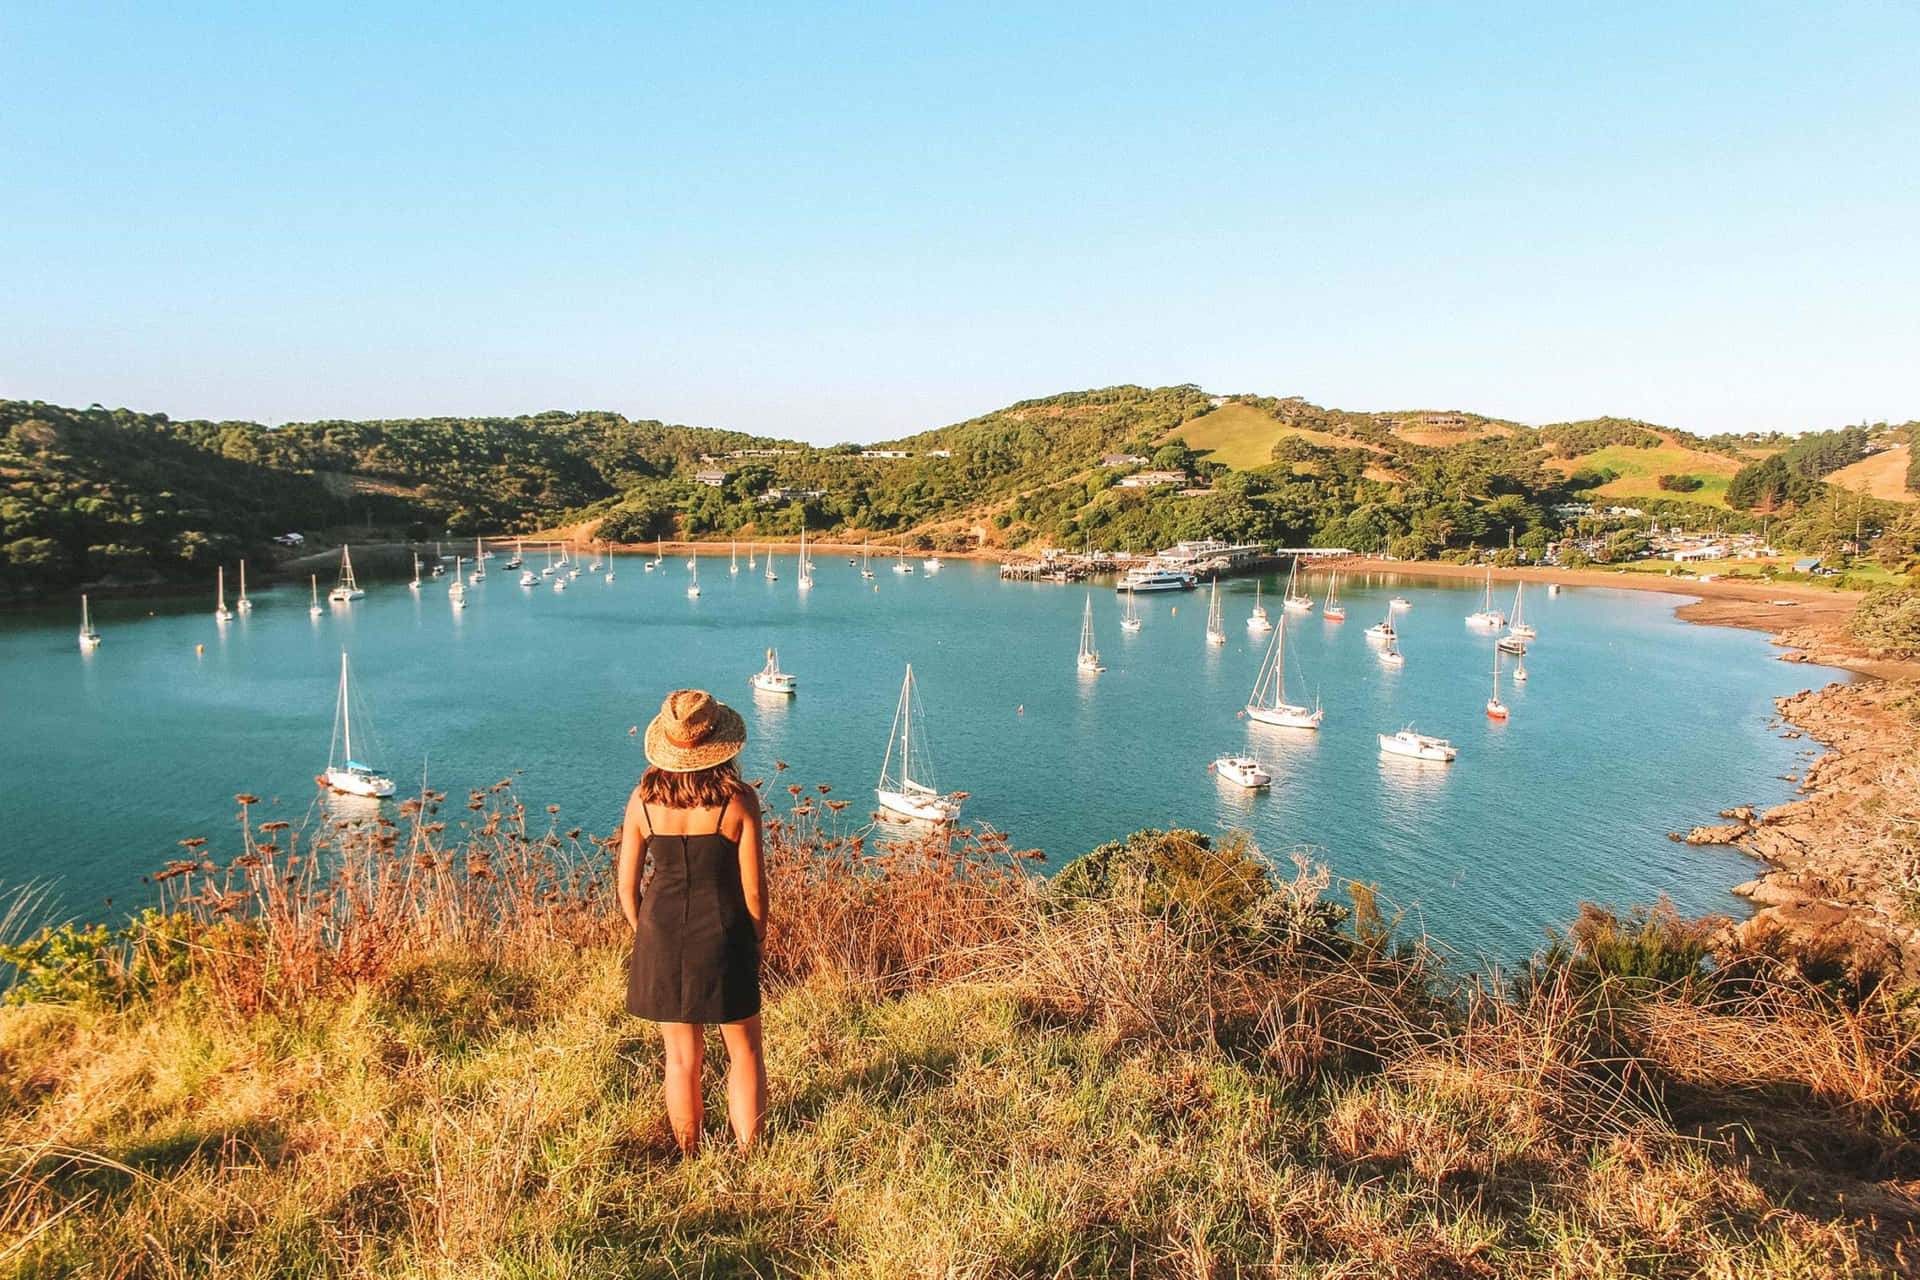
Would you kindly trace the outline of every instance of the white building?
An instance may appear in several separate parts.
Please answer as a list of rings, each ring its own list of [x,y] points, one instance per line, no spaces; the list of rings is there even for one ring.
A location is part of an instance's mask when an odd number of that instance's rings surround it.
[[[729,473],[721,469],[708,469],[696,472],[694,479],[698,484],[717,488],[723,486]]]
[[[1128,487],[1141,488],[1168,485],[1186,485],[1188,478],[1187,473],[1183,470],[1169,470],[1165,471],[1139,471],[1121,478],[1118,482],[1119,487]]]

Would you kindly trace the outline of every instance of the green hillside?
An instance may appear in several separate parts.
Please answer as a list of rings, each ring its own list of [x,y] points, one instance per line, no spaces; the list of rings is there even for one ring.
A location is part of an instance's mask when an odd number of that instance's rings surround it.
[[[1569,476],[1583,471],[1611,473],[1614,477],[1595,491],[1605,498],[1657,498],[1683,496],[1694,502],[1725,508],[1726,485],[1741,467],[1739,460],[1670,443],[1651,448],[1615,444],[1553,463]],[[1657,481],[1661,475],[1694,477],[1702,483],[1699,489],[1678,494],[1662,489]]]

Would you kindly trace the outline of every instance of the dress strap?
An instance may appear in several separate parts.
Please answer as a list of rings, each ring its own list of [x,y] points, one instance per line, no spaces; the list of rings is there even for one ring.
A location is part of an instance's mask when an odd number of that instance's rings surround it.
[[[713,834],[719,837],[724,821],[725,815],[731,803],[732,796],[730,794],[720,807],[719,813],[716,817]]]

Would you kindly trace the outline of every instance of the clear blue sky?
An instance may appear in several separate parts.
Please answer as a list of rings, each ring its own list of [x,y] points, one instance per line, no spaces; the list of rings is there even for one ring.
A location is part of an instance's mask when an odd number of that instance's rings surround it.
[[[1920,5],[1887,4],[1303,5],[919,5],[407,6],[381,4],[105,5],[9,0],[0,5],[0,395],[262,421],[594,408],[827,441],[903,434],[1053,391],[1128,382],[1293,395],[1347,408],[1459,407],[1536,422],[1611,413],[1699,429],[1805,429],[1920,412]]]

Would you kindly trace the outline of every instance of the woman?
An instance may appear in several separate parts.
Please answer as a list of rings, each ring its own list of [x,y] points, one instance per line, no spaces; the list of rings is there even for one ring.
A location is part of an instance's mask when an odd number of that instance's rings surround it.
[[[701,690],[678,690],[669,695],[645,731],[644,748],[649,765],[626,808],[617,867],[618,900],[635,933],[627,998],[628,1013],[659,1023],[664,1043],[666,1104],[675,1139],[688,1156],[698,1149],[702,1122],[701,1078],[705,1025],[718,1023],[729,1058],[728,1111],[735,1140],[744,1151],[760,1137],[767,1098],[761,1036],[759,966],[768,913],[768,889],[762,865],[759,797],[740,780],[733,761],[744,745],[746,728],[739,714]],[[643,849],[653,866],[644,890],[640,882]]]

